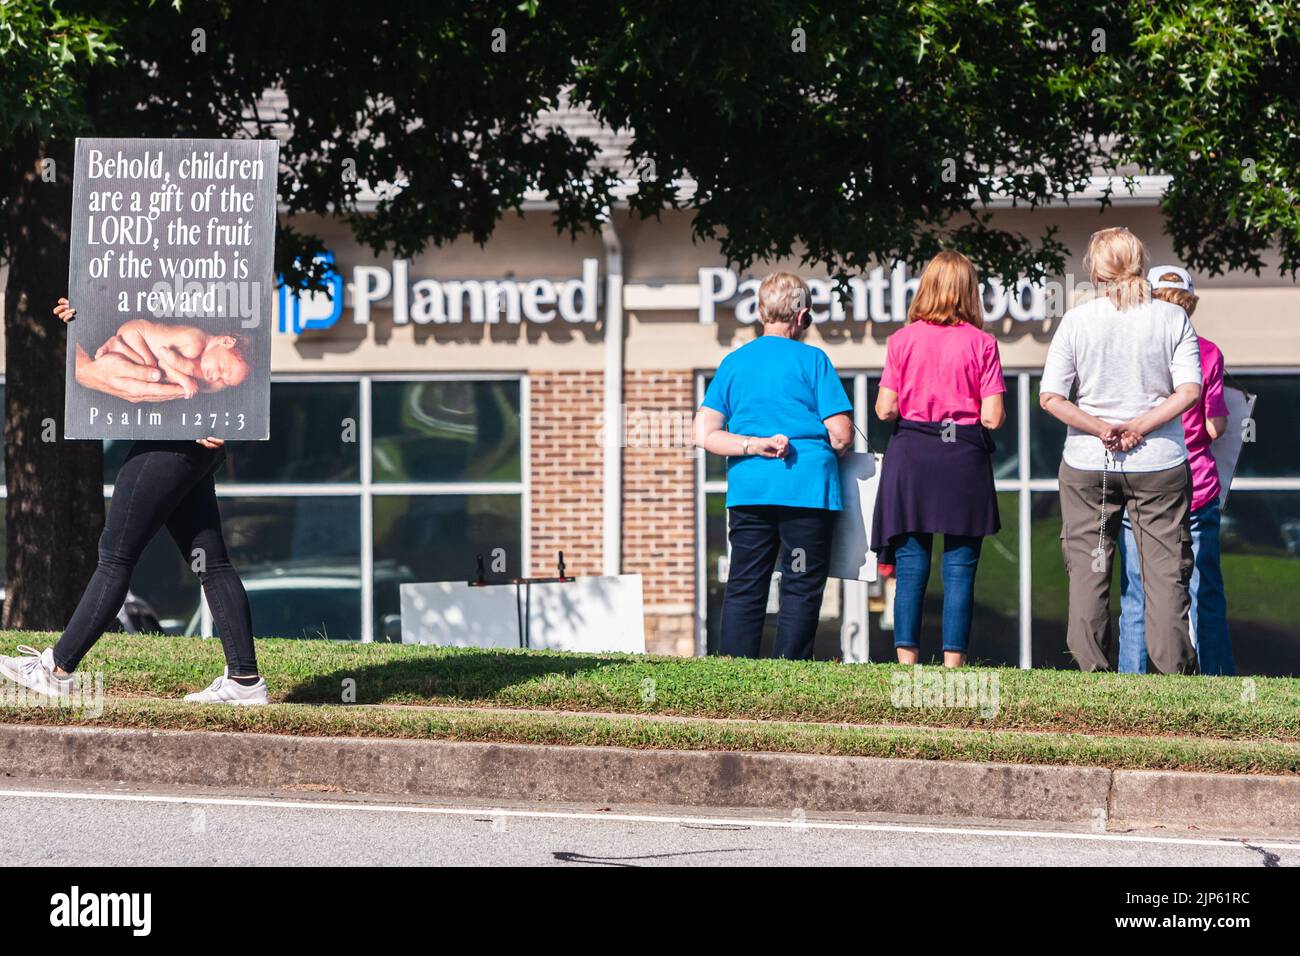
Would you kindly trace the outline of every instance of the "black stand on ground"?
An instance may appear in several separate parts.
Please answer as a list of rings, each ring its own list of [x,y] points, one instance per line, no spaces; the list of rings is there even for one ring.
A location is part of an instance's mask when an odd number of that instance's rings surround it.
[[[506,583],[516,586],[517,624],[520,648],[529,648],[528,625],[531,598],[530,586],[534,584],[571,583],[576,579],[567,575],[563,550],[557,552],[557,575],[548,577],[518,577],[509,579]],[[466,583],[471,587],[486,587],[492,584],[486,580],[484,560],[482,554],[477,554],[476,559],[476,577]]]

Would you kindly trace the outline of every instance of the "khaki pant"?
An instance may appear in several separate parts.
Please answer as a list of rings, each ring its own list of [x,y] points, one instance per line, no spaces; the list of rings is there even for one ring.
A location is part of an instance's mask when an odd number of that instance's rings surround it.
[[[1063,463],[1058,471],[1062,520],[1061,544],[1069,585],[1067,645],[1082,671],[1107,670],[1113,630],[1109,605],[1113,558],[1123,511],[1127,509],[1137,545],[1144,589],[1147,651],[1155,668],[1162,673],[1192,673],[1197,657],[1189,633],[1189,580],[1193,563],[1189,523],[1190,503],[1190,474],[1186,463],[1160,472],[1124,473],[1113,470],[1107,473],[1104,551],[1098,554],[1099,523],[1102,506],[1102,472],[1077,470]]]

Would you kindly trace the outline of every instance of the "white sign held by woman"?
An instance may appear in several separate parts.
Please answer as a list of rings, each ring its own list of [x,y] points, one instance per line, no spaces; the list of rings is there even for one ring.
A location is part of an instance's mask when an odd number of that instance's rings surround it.
[[[1256,400],[1256,396],[1236,387],[1224,386],[1223,394],[1229,413],[1225,434],[1214,442],[1211,448],[1217,467],[1221,487],[1219,500],[1220,508],[1226,508],[1230,488],[1237,469],[1245,438],[1245,422],[1253,417]]]
[[[869,452],[852,452],[841,456],[839,463],[842,509],[837,515],[831,549],[829,577],[849,580],[872,581],[877,580],[877,561],[875,553],[870,550],[871,527],[882,459],[880,454]]]

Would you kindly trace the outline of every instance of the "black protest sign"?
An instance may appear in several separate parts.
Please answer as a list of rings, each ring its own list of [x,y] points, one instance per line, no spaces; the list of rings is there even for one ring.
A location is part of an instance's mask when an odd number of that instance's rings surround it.
[[[261,140],[162,140],[95,138],[76,141],[68,296],[77,313],[68,330],[65,436],[86,439],[264,439],[268,437],[278,142]]]

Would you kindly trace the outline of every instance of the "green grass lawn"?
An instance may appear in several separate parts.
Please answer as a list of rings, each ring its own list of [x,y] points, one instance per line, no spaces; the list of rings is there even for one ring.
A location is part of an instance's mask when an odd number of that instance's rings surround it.
[[[275,701],[296,704],[421,704],[447,707],[506,708],[829,724],[893,725],[990,731],[1037,731],[1120,736],[1162,736],[1300,743],[1300,679],[1098,674],[1048,670],[966,669],[967,680],[985,681],[983,706],[898,705],[897,682],[913,689],[911,669],[891,664],[847,665],[837,663],[466,650],[413,646],[266,639],[258,642],[259,660]],[[107,695],[113,698],[175,698],[206,685],[223,668],[219,642],[192,638],[112,635],[102,640],[83,664],[82,672],[103,672]],[[19,642],[45,647],[54,635],[0,632],[0,653],[10,653]]]

